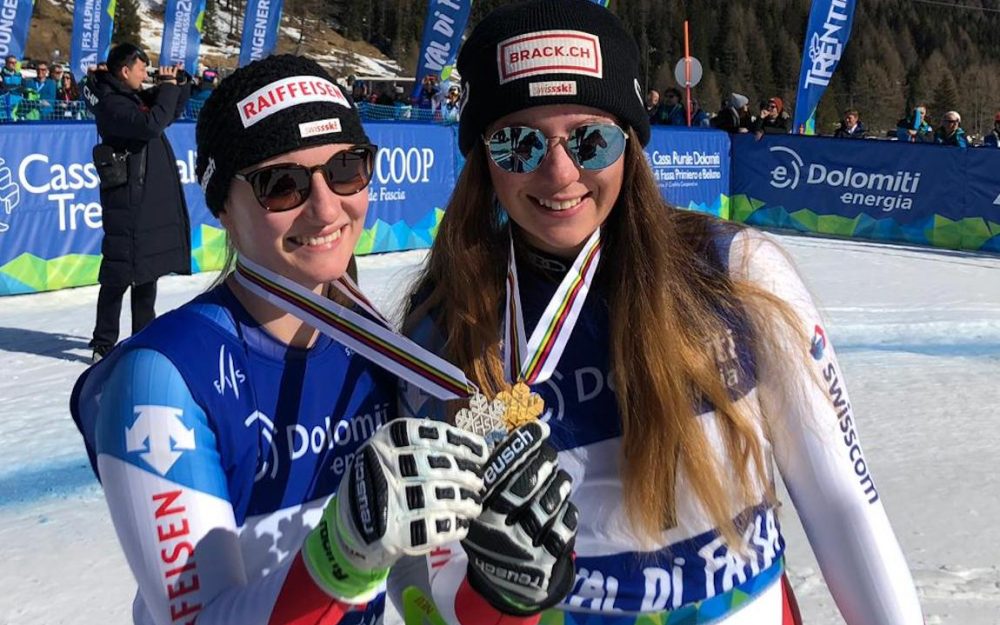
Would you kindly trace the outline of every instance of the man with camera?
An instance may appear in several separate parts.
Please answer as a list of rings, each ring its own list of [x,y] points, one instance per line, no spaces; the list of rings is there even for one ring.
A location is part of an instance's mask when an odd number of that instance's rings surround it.
[[[183,113],[190,94],[189,74],[176,67],[159,67],[156,87],[144,89],[149,60],[141,48],[124,42],[110,50],[105,69],[99,68],[89,76],[82,95],[95,118],[101,141],[94,149],[94,160],[100,177],[104,232],[96,324],[91,342],[94,362],[105,356],[118,341],[120,312],[125,291],[131,286],[132,334],[137,332],[155,318],[156,280],[169,273],[190,274],[190,223],[174,153],[165,134],[166,128]]]

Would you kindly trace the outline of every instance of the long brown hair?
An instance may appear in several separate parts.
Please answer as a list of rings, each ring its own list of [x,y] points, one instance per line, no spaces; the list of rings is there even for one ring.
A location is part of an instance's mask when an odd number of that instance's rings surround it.
[[[730,330],[724,319],[743,318],[749,321],[751,349],[765,349],[774,324],[795,327],[795,314],[777,298],[747,283],[732,279],[722,266],[707,259],[714,229],[739,227],[704,215],[671,208],[663,201],[636,134],[630,131],[621,192],[602,230],[602,259],[597,278],[610,308],[610,365],[622,426],[622,476],[627,514],[638,537],[651,542],[675,523],[676,488],[680,469],[696,496],[728,542],[739,550],[741,529],[734,522],[734,503],[741,509],[759,503],[762,495],[774,501],[759,432],[764,427],[759,416],[733,399],[721,377],[714,344]],[[472,150],[449,202],[427,264],[413,291],[421,301],[409,311],[404,328],[431,312],[445,338],[444,353],[490,396],[504,387],[499,348],[500,326],[508,252],[507,231],[495,202],[483,145]],[[705,429],[697,424],[695,411],[703,398],[714,406],[727,456],[716,454]]]

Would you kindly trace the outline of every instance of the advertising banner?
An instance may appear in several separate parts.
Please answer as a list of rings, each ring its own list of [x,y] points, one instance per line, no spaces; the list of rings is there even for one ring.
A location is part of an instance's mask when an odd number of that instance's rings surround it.
[[[814,119],[817,106],[841,58],[850,37],[856,0],[813,0],[805,39],[798,86],[793,127],[793,133],[814,135]]]
[[[93,124],[66,124],[0,125],[0,295],[34,292],[96,283],[102,232],[99,180],[89,154],[97,138]],[[429,247],[455,180],[456,129],[449,127],[410,124],[402,125],[372,123],[365,126],[372,141],[379,145],[373,182],[367,189],[370,201],[365,228],[355,252],[362,254]],[[168,128],[192,223],[192,270],[201,271],[219,268],[224,258],[225,240],[218,222],[210,215],[195,176],[195,124],[178,122]]]
[[[905,242],[942,247],[973,249],[997,249],[1000,219],[992,217],[994,230],[990,233],[989,216],[1000,214],[989,204],[1000,196],[1000,182],[994,173],[1000,170],[1000,154],[942,146],[793,136],[765,135],[760,141],[749,135],[733,136],[732,219],[752,224],[851,237]]]
[[[729,202],[728,198],[730,174],[730,140],[727,132],[699,129],[653,127],[649,144],[645,148],[648,161],[664,198],[673,206],[712,214],[722,218],[728,218]]]
[[[34,0],[5,0],[2,13],[0,16],[0,56],[5,57],[13,54],[18,60],[23,59],[34,5]]]
[[[271,54],[275,49],[277,42],[283,5],[283,0],[249,0],[244,17],[241,46],[238,63],[241,67]]]
[[[471,8],[472,0],[430,0],[425,22],[412,97],[419,98],[423,78],[429,74],[442,79],[447,78],[455,61]]]
[[[198,60],[205,9],[205,0],[167,0],[164,15],[164,29],[158,65],[163,66],[180,65],[191,74],[197,73]]]
[[[74,18],[71,42],[70,69],[77,81],[81,80],[86,74],[89,67],[106,61],[111,42],[116,0],[76,0],[74,4]]]

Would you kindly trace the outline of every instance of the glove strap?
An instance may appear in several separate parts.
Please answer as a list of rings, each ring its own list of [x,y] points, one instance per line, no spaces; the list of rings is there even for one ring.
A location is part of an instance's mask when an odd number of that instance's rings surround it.
[[[367,570],[357,569],[344,552],[342,539],[336,526],[339,518],[337,511],[337,503],[336,496],[328,505],[319,525],[308,534],[302,549],[305,564],[315,582],[335,597],[354,603],[366,603],[377,596],[389,573],[389,567]]]

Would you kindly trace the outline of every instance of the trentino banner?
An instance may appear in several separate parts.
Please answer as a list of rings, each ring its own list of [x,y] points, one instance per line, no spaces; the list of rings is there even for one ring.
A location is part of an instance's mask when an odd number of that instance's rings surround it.
[[[454,64],[471,9],[472,0],[430,0],[424,28],[412,98],[419,98],[423,78],[429,74],[442,79],[447,79]]]
[[[181,65],[186,71],[193,74],[197,72],[198,59],[205,12],[205,0],[167,0],[164,16],[164,32],[161,43],[159,66]]]
[[[28,35],[30,22],[33,10],[34,0],[4,0],[3,9],[0,13],[0,56],[14,55],[19,60],[23,58]]]
[[[796,101],[793,132],[800,134],[815,134],[815,112],[819,102],[841,58],[850,36],[856,0],[813,0],[805,40]]]
[[[74,22],[71,43],[70,70],[78,81],[85,76],[90,66],[106,61],[110,47],[113,29],[116,0],[75,0],[74,9]]]
[[[255,60],[261,59],[271,54],[276,47],[283,5],[283,0],[248,0],[244,20],[239,62],[239,66],[243,66]]]

